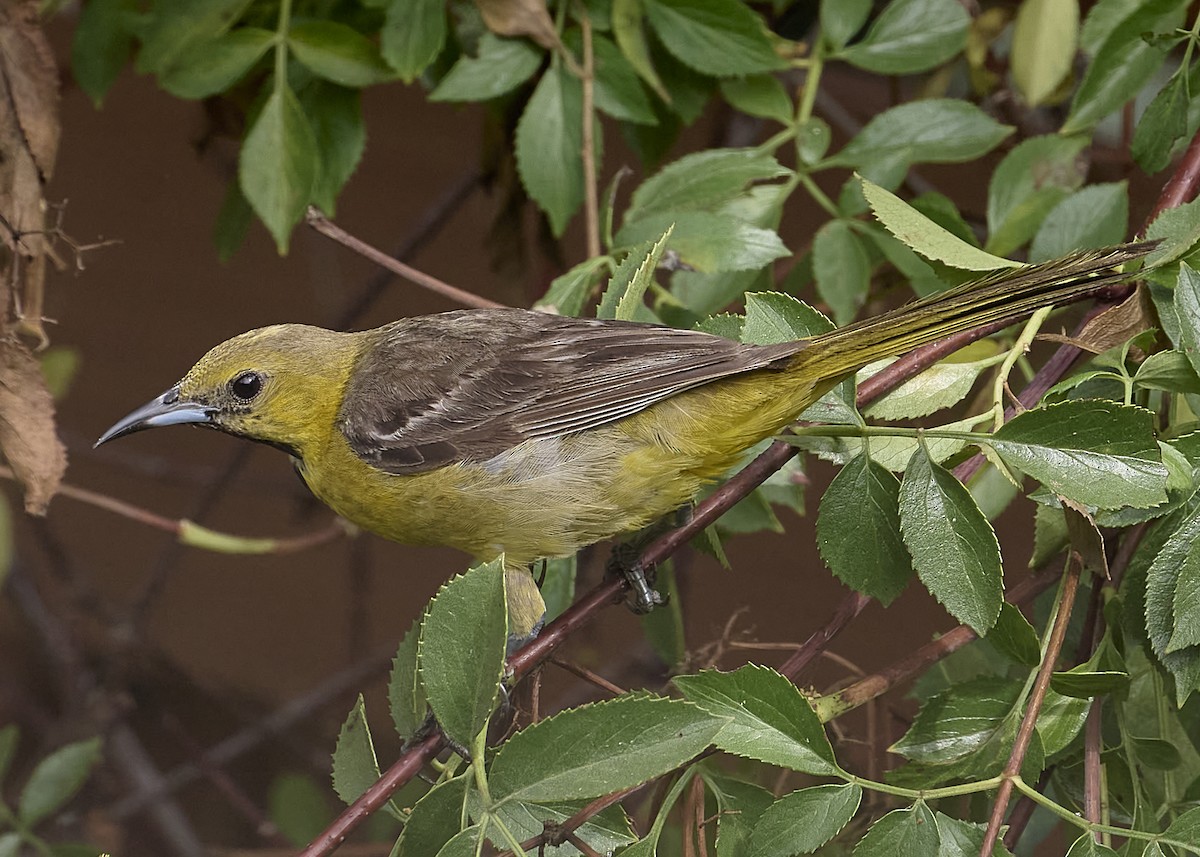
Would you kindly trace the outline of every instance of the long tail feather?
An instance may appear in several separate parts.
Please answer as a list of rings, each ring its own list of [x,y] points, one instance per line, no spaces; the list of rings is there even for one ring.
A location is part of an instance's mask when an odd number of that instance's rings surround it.
[[[1016,320],[1044,306],[1066,302],[1131,278],[1134,274],[1113,270],[1116,266],[1146,256],[1159,242],[1148,241],[1077,253],[1054,261],[1017,269],[1006,269],[906,305],[895,310],[842,327],[812,340],[797,356],[797,360],[818,362],[826,379],[841,376],[875,360],[897,355],[965,330],[1008,319]]]

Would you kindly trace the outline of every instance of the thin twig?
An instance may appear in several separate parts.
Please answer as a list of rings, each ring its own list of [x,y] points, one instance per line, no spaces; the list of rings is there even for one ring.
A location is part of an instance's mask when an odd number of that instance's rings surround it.
[[[583,666],[555,655],[550,655],[548,661],[607,692],[617,696],[627,693],[626,689],[620,687],[602,676]]]
[[[1014,786],[1014,779],[1018,776],[1031,740],[1035,732],[1037,719],[1047,692],[1065,638],[1082,568],[1082,560],[1072,551],[1069,556],[1057,605],[1056,615],[1044,656],[1008,761],[1005,767],[981,848],[979,857],[991,857],[997,842]]]
[[[592,23],[587,8],[581,8],[578,17],[580,22],[583,51],[582,88],[582,147],[581,156],[585,199],[584,210],[587,254],[589,259],[598,257],[601,253],[597,175],[595,156],[595,113],[594,106],[595,68]]]
[[[310,206],[306,213],[306,221],[312,228],[380,266],[385,268],[417,285],[467,307],[480,308],[496,308],[504,305],[454,286],[414,268],[398,260],[347,232],[335,224],[314,207]]]
[[[56,491],[59,495],[82,502],[179,537],[196,525],[187,519],[177,519],[169,518],[135,505],[101,493],[62,482]],[[232,536],[214,531],[208,531],[221,540],[235,541],[250,541],[270,544],[249,553],[293,553],[321,545],[345,536],[348,532],[345,524],[336,518],[331,524],[302,536],[280,538]],[[0,465],[0,479],[16,479],[10,467]]]

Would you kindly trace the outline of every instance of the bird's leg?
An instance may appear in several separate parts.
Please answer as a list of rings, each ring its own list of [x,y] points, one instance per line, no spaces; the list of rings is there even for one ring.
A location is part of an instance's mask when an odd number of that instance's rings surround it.
[[[666,603],[666,599],[652,587],[654,576],[654,567],[644,567],[638,558],[641,549],[635,544],[619,544],[614,549],[610,557],[607,568],[609,574],[622,576],[631,590],[625,602],[634,613],[644,614]]]

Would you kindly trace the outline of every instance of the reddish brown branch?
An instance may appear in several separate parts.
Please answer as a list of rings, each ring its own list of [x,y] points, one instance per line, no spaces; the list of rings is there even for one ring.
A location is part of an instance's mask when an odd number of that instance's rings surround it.
[[[1011,795],[1036,727],[1037,718],[1045,698],[1065,638],[1082,568],[1082,561],[1073,552],[1069,557],[1050,638],[1007,764],[1002,774],[1002,778],[978,857],[991,857],[1001,829]]]

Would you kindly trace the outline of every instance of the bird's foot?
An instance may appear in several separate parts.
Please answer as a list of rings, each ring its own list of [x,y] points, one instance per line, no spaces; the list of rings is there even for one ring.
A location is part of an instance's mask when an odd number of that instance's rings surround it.
[[[652,588],[654,577],[654,567],[645,568],[639,560],[637,548],[631,545],[618,545],[611,555],[608,566],[609,573],[623,577],[628,585],[630,590],[626,599],[626,603],[630,610],[637,614],[647,614],[656,607],[666,604],[666,598]]]

